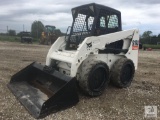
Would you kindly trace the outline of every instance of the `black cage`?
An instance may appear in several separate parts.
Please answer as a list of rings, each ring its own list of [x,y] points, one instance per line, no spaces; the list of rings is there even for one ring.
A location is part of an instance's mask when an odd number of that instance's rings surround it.
[[[97,4],[93,3],[89,4],[88,4],[73,8],[72,10],[73,20],[72,26],[70,30],[70,32],[66,40],[67,42],[66,49],[69,50],[75,50],[77,49],[79,44],[87,37],[92,36],[97,36],[115,32],[120,31],[122,30],[121,21],[121,15],[120,11],[116,10],[112,8]]]

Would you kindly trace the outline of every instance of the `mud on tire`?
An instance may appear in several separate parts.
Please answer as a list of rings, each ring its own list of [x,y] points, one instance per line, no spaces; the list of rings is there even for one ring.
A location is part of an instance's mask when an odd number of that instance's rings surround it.
[[[81,70],[79,80],[78,80],[79,82],[79,86],[81,90],[90,96],[92,96],[92,97],[101,95],[103,91],[104,91],[106,87],[109,83],[109,69],[108,67],[104,62],[100,61],[87,61],[87,62],[85,61],[81,66]]]
[[[113,85],[114,85],[120,88],[124,88],[129,87],[133,79],[135,71],[134,62],[133,64],[132,60],[125,58],[120,58],[120,59],[116,61],[111,69],[111,78],[110,78]]]

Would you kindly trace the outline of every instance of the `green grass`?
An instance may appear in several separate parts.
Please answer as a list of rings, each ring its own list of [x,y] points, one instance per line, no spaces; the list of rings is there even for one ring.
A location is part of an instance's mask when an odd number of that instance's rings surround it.
[[[4,41],[15,42],[21,42],[21,38],[18,36],[8,36],[0,35],[0,41]],[[33,43],[39,43],[39,40],[36,38],[34,38],[33,41]]]
[[[20,42],[20,37],[16,36],[6,36],[0,35],[0,41],[4,41],[15,42]]]
[[[146,48],[159,49],[160,49],[160,45],[155,45],[145,44],[144,43],[143,48],[145,47]]]

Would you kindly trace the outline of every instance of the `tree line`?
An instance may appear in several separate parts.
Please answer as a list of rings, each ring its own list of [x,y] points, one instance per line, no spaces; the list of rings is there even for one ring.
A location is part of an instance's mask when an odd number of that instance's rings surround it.
[[[143,44],[160,44],[160,34],[156,35],[155,34],[154,36],[152,31],[146,31],[141,35],[140,36],[140,42]],[[40,21],[35,21],[32,23],[31,30],[31,34],[33,38],[39,38],[41,37],[41,33],[45,30],[45,28],[44,24]],[[16,31],[14,30],[8,30],[8,31],[7,35],[14,36],[18,35],[19,37],[20,35],[20,33],[16,34]],[[59,31],[61,32],[60,29]]]
[[[140,37],[140,42],[143,44],[151,44],[155,45],[160,44],[160,34],[156,35],[155,34],[154,36],[152,31],[145,31]]]
[[[34,21],[31,26],[31,36],[34,38],[40,38],[43,31],[45,31],[45,27],[43,23],[40,21]],[[5,33],[7,34],[1,33],[1,35],[17,36],[15,35],[20,36],[21,36],[21,32],[17,33],[16,34],[16,30],[11,29],[7,31],[9,32]],[[57,31],[61,33],[62,32],[58,29],[56,29]]]

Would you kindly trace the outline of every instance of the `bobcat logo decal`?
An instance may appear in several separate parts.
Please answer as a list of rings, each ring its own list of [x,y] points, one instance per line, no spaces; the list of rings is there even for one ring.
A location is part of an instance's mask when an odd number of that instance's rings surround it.
[[[88,43],[86,43],[87,47],[87,48],[91,48],[92,46],[92,42]]]

